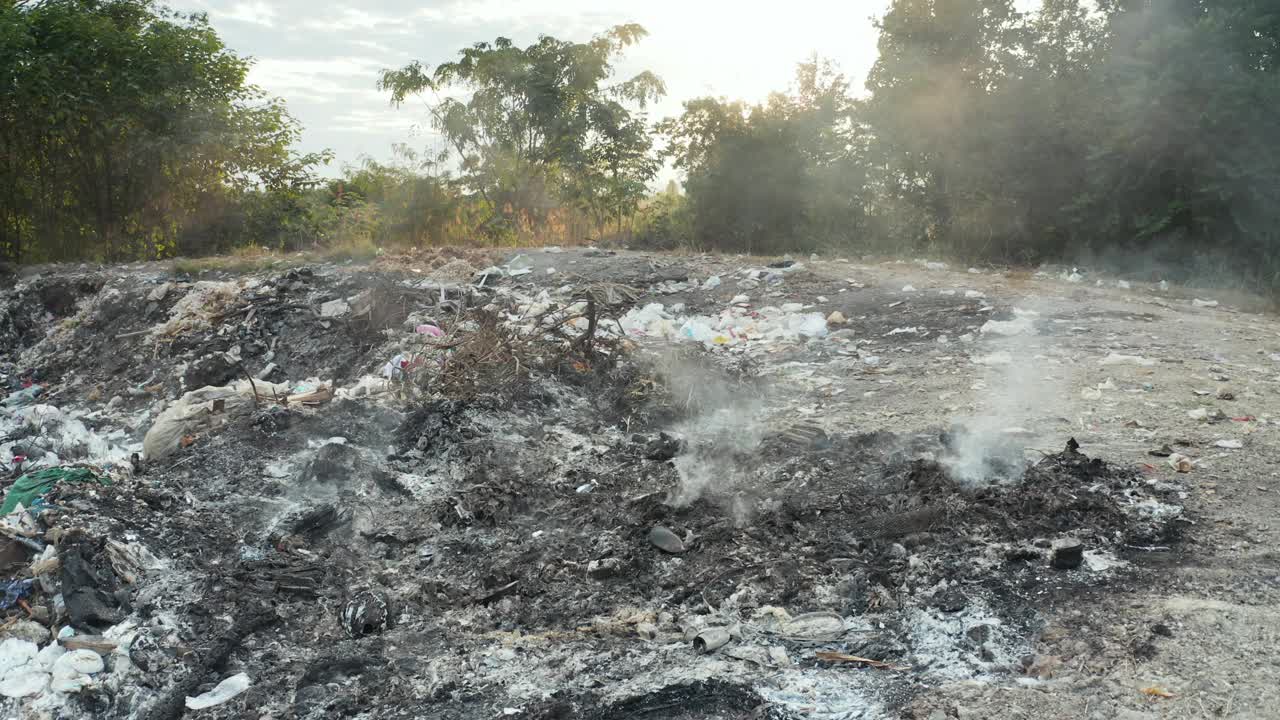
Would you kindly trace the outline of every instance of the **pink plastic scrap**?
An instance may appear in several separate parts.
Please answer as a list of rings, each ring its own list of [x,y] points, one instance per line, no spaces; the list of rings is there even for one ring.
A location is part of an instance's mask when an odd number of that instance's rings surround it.
[[[416,327],[416,333],[421,334],[428,335],[432,337],[441,337],[444,335],[444,331],[432,324],[423,324]]]

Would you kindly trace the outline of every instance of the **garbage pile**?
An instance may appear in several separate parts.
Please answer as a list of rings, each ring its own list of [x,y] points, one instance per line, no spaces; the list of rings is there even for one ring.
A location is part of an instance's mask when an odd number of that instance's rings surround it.
[[[828,320],[800,303],[760,305],[736,297],[717,315],[701,315],[659,301],[678,280],[660,271],[629,283],[571,280],[538,270],[527,257],[473,273],[453,264],[446,277],[364,273],[326,266],[195,280],[142,269],[29,278],[1,297],[0,481],[0,707],[7,716],[42,718],[437,717],[631,717],[892,716],[916,683],[1024,674],[1040,599],[1126,572],[1130,547],[1175,544],[1184,521],[1179,485],[1153,481],[1088,457],[1077,444],[986,483],[960,482],[949,473],[947,433],[893,434],[793,425],[789,407],[771,411],[757,377],[715,361],[725,350],[781,346],[821,354]],[[750,269],[733,281],[784,287],[799,270]],[[680,348],[675,362],[648,351],[665,343]]]
[[[802,341],[806,339],[824,337],[828,331],[827,321],[821,312],[805,312],[802,303],[789,303],[779,307],[768,306],[753,310],[745,306],[748,300],[744,297],[714,317],[681,314],[684,308],[678,304],[668,309],[660,303],[651,303],[627,313],[618,321],[622,331],[631,337],[644,337],[697,342],[707,346],[735,346],[759,342],[767,344]]]

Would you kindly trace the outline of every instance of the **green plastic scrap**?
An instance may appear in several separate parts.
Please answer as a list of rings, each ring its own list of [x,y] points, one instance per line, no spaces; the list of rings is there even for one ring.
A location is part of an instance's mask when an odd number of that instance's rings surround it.
[[[29,509],[35,501],[53,489],[57,484],[65,482],[74,483],[96,482],[105,485],[110,485],[110,479],[103,475],[99,475],[89,468],[76,466],[47,468],[27,473],[18,478],[6,492],[3,503],[0,507],[0,516],[6,515],[14,511],[19,504]]]

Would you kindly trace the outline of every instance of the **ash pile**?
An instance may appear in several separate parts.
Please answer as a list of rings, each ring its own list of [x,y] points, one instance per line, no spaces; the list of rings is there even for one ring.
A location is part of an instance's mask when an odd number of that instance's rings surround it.
[[[1004,681],[1046,672],[1035,646],[1041,608],[1079,592],[1142,581],[1145,550],[1175,545],[1186,526],[1182,487],[1089,457],[1072,441],[1032,463],[1002,459],[978,477],[956,473],[952,430],[904,436],[800,423],[769,368],[787,357],[823,358],[832,342],[820,315],[794,323],[781,308],[765,330],[694,344],[640,334],[625,319],[686,278],[677,269],[636,265],[623,283],[539,277],[523,264],[444,277],[362,273],[324,266],[201,281],[128,271],[30,277],[0,299],[3,389],[0,454],[6,474],[1,536],[0,692],[7,716],[47,718],[316,718],[895,717],[923,687],[954,680]]]

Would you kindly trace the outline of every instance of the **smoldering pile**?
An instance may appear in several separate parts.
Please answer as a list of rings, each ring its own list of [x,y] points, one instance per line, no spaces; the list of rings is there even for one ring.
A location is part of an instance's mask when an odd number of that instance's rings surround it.
[[[259,387],[241,414],[221,408],[221,424],[182,435],[170,458],[108,486],[64,484],[48,496],[41,543],[77,531],[72,575],[41,572],[48,587],[32,608],[58,614],[57,593],[95,600],[71,644],[98,643],[105,667],[79,693],[40,693],[10,703],[106,717],[177,717],[190,697],[212,718],[246,715],[488,718],[510,707],[532,717],[628,717],[679,701],[738,717],[817,704],[876,716],[899,702],[913,681],[1020,673],[1043,593],[1070,593],[1103,577],[1117,583],[1140,571],[1128,546],[1173,546],[1181,526],[1178,489],[1086,457],[1073,446],[985,486],[952,478],[939,435],[844,434],[801,425],[778,428],[768,394],[747,367],[724,371],[721,357],[687,353],[678,368],[629,349],[630,343],[590,332],[613,302],[601,294],[459,290],[443,303],[434,292],[366,291],[320,274],[291,271],[246,284],[220,312],[225,329],[193,324],[158,346],[192,368],[231,350],[303,377],[324,373],[333,397],[316,404],[282,402]],[[35,353],[56,377],[109,376],[110,357],[68,355],[84,337],[68,326],[51,333]],[[173,296],[138,318],[101,313],[86,290],[84,315],[123,337],[172,320]],[[129,412],[149,412],[153,401],[128,394],[124,379],[110,378]],[[131,378],[176,382],[154,358],[130,371]],[[316,315],[311,300],[347,304]],[[86,429],[109,426],[108,414],[88,418]],[[230,382],[241,369],[233,364],[218,371]],[[851,674],[868,663],[886,672]],[[299,342],[269,340],[276,329]]]

